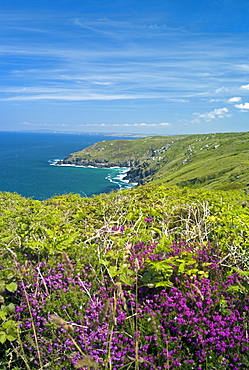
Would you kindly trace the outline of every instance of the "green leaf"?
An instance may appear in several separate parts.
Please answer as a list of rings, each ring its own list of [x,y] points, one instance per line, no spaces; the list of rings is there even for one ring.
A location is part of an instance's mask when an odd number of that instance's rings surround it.
[[[152,230],[158,233],[159,234],[163,233],[161,232],[163,231],[159,229],[154,227],[151,227],[150,230]]]
[[[191,275],[196,275],[196,273],[200,270],[196,269],[190,269],[186,271],[186,274]]]
[[[111,266],[108,268],[109,274],[112,276],[110,277],[114,277],[118,275],[120,273],[117,271],[117,267],[115,266]]]
[[[128,221],[129,220],[130,221],[135,219],[137,217],[131,212],[129,212],[126,217]]]
[[[185,260],[183,259],[176,259],[176,262],[180,262],[183,263],[181,262],[185,263]]]
[[[5,288],[5,286],[6,284],[4,280],[0,280],[0,292],[3,292]]]
[[[18,285],[14,282],[10,282],[12,283],[6,285],[6,289],[10,292],[14,293],[17,289]]]
[[[11,341],[15,341],[17,338],[17,336],[12,334],[7,334],[7,338],[6,336],[7,340]]]
[[[7,315],[8,314],[8,310],[6,305],[3,304],[1,307],[1,311],[5,313]]]
[[[237,268],[233,267],[233,271],[234,270],[240,274],[240,276],[247,276],[245,277],[249,276],[249,271],[243,271]]]
[[[3,328],[6,329],[7,329],[16,325],[16,322],[13,320],[7,320],[9,321],[5,321],[2,325]]]
[[[12,303],[10,303],[7,307],[8,311],[10,314],[14,313],[15,309],[15,305]]]
[[[180,264],[179,267],[179,271],[180,273],[184,273],[186,264],[184,263],[186,262],[184,262]]]
[[[173,284],[169,281],[163,281],[156,283],[155,286],[158,287],[171,287],[172,285]]]
[[[110,265],[110,261],[105,260],[101,259],[100,258],[99,263],[103,265],[108,266]]]
[[[185,265],[191,265],[196,264],[196,260],[195,259],[191,259],[189,261],[188,259],[185,263],[187,264]]]
[[[204,276],[202,277],[208,278],[208,272],[202,271],[198,271],[198,274]]]
[[[163,235],[160,240],[158,244],[158,246],[163,248],[164,251],[173,249],[170,246],[172,242],[172,240],[164,234]]]
[[[6,320],[7,313],[2,310],[0,310],[0,317],[3,321]]]
[[[227,302],[223,297],[219,302],[220,305],[224,307],[227,307],[228,303]]]
[[[227,290],[228,291],[232,291],[236,292],[241,291],[241,287],[237,285],[231,285],[233,286],[229,286]]]
[[[7,335],[4,331],[0,331],[0,343],[3,343],[1,344],[5,343],[5,342],[7,339]]]
[[[113,257],[115,253],[113,250],[109,250],[106,254],[105,256],[108,257]],[[99,260],[102,261],[104,260]]]
[[[133,285],[134,283],[134,279],[127,275],[123,274],[121,274],[120,277],[119,277],[122,282],[126,285]]]

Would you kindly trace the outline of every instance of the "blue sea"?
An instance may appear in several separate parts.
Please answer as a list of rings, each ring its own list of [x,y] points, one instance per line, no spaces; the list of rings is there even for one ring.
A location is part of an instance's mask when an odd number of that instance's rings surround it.
[[[86,147],[100,141],[107,140],[115,140],[115,137],[111,136],[84,134],[45,133],[23,132],[0,132],[0,191],[15,192],[25,197],[31,197],[38,200],[42,200],[50,198],[56,195],[71,193],[77,193],[83,196],[90,196],[94,194],[105,193],[127,187],[131,186],[122,180],[122,169],[106,169],[66,166],[59,166],[53,165],[56,160],[65,158],[71,153],[81,150]],[[122,139],[130,139],[127,137],[122,137]]]

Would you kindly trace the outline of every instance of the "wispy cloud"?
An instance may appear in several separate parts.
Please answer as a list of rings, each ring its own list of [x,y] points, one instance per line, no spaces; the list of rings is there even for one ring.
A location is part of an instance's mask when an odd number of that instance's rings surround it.
[[[42,101],[44,100],[48,101],[52,100],[63,101],[106,101],[121,100],[144,99],[156,99],[160,97],[158,94],[149,94],[151,93],[145,94],[118,94],[114,95],[100,94],[86,94],[77,92],[77,94],[65,94],[67,95],[59,94],[48,94],[26,95],[12,96],[12,97],[0,99],[0,101]]]
[[[69,106],[75,114],[75,122],[81,122],[83,108],[91,113],[83,118],[85,122],[90,122],[90,114],[94,122],[102,120],[101,113],[106,112],[104,119],[107,121],[113,111],[111,122],[115,122],[115,113],[119,122],[121,117],[128,121],[119,127],[168,127],[168,123],[149,123],[153,122],[190,122],[194,113],[195,122],[203,123],[232,116],[229,108],[234,114],[239,112],[231,106],[237,104],[236,108],[246,110],[248,103],[242,104],[242,98],[249,90],[247,82],[249,51],[245,46],[248,35],[241,33],[222,33],[202,32],[199,28],[192,32],[178,23],[166,24],[164,15],[147,13],[145,17],[138,12],[129,12],[125,14],[100,13],[96,14],[87,12],[72,13],[40,14],[25,11],[9,14],[2,26],[6,36],[0,47],[1,66],[3,67],[0,84],[0,103],[8,107],[17,101],[16,107],[27,107],[25,115],[20,118],[27,122],[33,120],[32,110],[37,109],[37,114],[50,116],[51,104],[62,107],[70,117]],[[58,109],[56,113],[63,123],[66,119]],[[131,123],[137,119],[148,123]]]
[[[183,42],[178,41],[174,47],[170,46],[174,39],[175,35],[166,35],[172,37],[169,48],[161,47],[154,47],[153,40],[156,35],[150,34],[151,42],[144,40],[142,44],[137,38],[141,36],[134,33],[134,43],[127,42],[116,45],[109,43],[102,45],[99,39],[92,43],[72,45],[65,43],[64,47],[59,47],[57,43],[54,47],[48,47],[43,43],[38,47],[37,43],[31,46],[27,43],[21,45],[2,45],[0,52],[4,58],[11,57],[13,61],[21,57],[27,65],[31,59],[33,67],[37,64],[36,68],[19,69],[13,68],[5,77],[17,84],[33,84],[42,80],[43,85],[51,85],[59,82],[66,89],[72,89],[74,84],[92,84],[92,87],[110,89],[100,92],[109,95],[135,94],[144,96],[144,92],[150,91],[152,95],[169,101],[181,103],[188,102],[189,98],[196,98],[202,95],[212,98],[213,90],[220,95],[225,94],[229,91],[229,87],[225,86],[215,88],[222,80],[227,83],[225,76],[233,66],[233,64],[224,64],[224,59],[233,59],[233,54],[229,47],[223,48],[224,55],[218,55],[219,42],[212,40],[206,50],[194,35],[186,35]],[[21,97],[13,97],[13,100],[22,100]],[[75,93],[76,101],[82,100]],[[90,93],[101,93],[93,89]],[[32,100],[26,96],[23,100]],[[38,96],[34,96],[33,100],[37,100]],[[40,96],[43,100],[49,98]],[[124,28],[129,26],[125,24]]]
[[[129,22],[113,20],[109,18],[105,17],[99,18],[94,17],[94,18],[85,17],[83,18],[77,18],[73,20],[74,25],[78,26],[84,29],[98,34],[99,35],[105,36],[113,38],[119,39],[127,35],[127,32],[132,30],[133,26]]]
[[[249,71],[249,64],[241,64],[239,65],[236,66],[243,71]]]

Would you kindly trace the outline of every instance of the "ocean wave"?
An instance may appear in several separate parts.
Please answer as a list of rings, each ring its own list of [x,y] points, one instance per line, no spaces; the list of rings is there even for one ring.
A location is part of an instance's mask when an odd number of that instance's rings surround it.
[[[129,168],[127,168],[115,167],[116,170],[117,168],[118,174],[113,173],[107,174],[109,175],[105,178],[109,181],[118,185],[120,190],[130,188],[138,184],[136,183],[129,183],[129,180],[125,180],[126,175],[129,170]]]
[[[88,168],[97,169],[108,170],[108,171],[112,170],[112,172],[108,174],[105,178],[105,179],[114,184],[118,185],[119,189],[121,190],[125,189],[130,188],[137,185],[137,183],[129,183],[129,180],[125,180],[126,175],[130,168],[124,167],[120,167],[116,166],[112,167],[101,167],[101,168],[94,166],[90,165],[88,166],[72,164],[60,164],[61,167],[75,167]],[[51,159],[47,162],[51,165],[57,165],[58,162],[62,161],[62,159]]]

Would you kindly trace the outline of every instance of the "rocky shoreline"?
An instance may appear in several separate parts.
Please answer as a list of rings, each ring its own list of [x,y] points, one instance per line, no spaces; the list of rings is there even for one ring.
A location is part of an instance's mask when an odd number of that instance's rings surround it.
[[[126,172],[126,174],[123,178],[123,180],[134,184],[140,185],[150,181],[152,175],[157,171],[150,169],[150,161],[129,160],[123,161],[114,161],[90,159],[88,160],[78,157],[74,155],[70,155],[63,160],[56,161],[56,165],[70,165],[87,167],[104,168],[111,168],[115,167],[128,168],[130,169]]]

